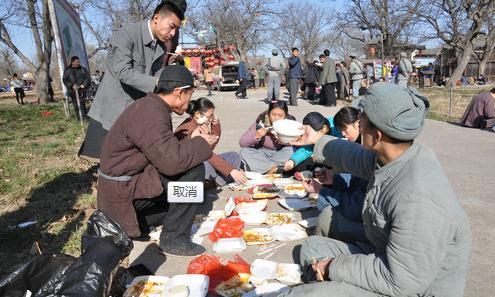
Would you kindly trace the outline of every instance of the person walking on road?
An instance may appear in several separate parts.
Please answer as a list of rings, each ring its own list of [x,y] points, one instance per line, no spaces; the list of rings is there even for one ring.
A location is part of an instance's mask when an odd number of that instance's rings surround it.
[[[213,77],[212,70],[211,72],[211,67],[207,65],[204,70],[203,75],[204,73],[205,85],[207,86],[208,94],[207,96],[212,96]]]
[[[281,57],[278,56],[279,53],[277,49],[273,49],[272,53],[272,57],[268,58],[267,69],[268,83],[267,102],[274,100],[278,101],[279,99],[281,80],[281,75],[284,73],[285,65]]]
[[[248,99],[247,94],[247,89],[251,76],[247,68],[246,63],[245,64],[246,60],[244,57],[239,63],[237,77],[239,81],[239,87],[237,91],[235,92],[235,96],[241,99]]]
[[[290,99],[289,103],[293,106],[297,106],[297,97],[300,85],[300,81],[302,73],[301,61],[299,55],[299,48],[292,48],[292,56],[288,59],[289,69],[289,89]]]
[[[23,80],[18,77],[17,73],[14,73],[13,76],[11,83],[11,87],[12,87],[15,93],[17,102],[22,105],[24,105],[25,104],[23,100],[25,96],[24,90],[23,88],[24,84]]]
[[[265,67],[261,67],[259,71],[258,70],[259,82],[259,87],[262,88],[260,87],[265,87],[265,80],[266,72]]]

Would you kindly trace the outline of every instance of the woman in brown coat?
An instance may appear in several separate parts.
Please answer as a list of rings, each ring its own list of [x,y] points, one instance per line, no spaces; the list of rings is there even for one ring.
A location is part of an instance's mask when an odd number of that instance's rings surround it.
[[[221,135],[221,128],[219,119],[215,116],[214,112],[215,106],[209,99],[203,97],[196,100],[191,100],[187,113],[191,116],[176,128],[174,133],[179,140],[186,138],[190,138],[191,133],[200,126],[204,126],[208,130],[210,134],[218,137],[216,142],[212,146],[213,151]],[[244,173],[239,169],[241,165],[241,156],[236,152],[228,152],[219,154],[214,154],[209,160],[204,162],[205,168],[205,179],[218,185],[222,186],[233,181],[243,184],[247,181]]]

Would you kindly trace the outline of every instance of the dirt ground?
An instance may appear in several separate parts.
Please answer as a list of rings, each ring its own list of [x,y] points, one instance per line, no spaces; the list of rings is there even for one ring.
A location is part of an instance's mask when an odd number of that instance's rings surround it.
[[[434,149],[455,189],[459,200],[470,218],[472,237],[472,248],[470,266],[465,295],[469,297],[493,296],[495,290],[494,273],[495,245],[495,196],[493,178],[495,170],[495,133],[476,129],[469,129],[460,127],[454,123],[427,120],[423,132],[417,141]],[[222,125],[222,136],[215,152],[239,151],[238,139],[247,128],[266,107],[264,101],[266,90],[250,91],[248,91],[249,100],[236,100],[231,92],[218,93],[211,97],[216,106],[216,114],[220,117]],[[158,275],[170,276],[185,273],[189,260],[174,258],[168,258],[158,253],[156,244],[151,243],[135,242],[135,247],[130,258],[130,265],[142,263]],[[298,262],[298,247],[303,241],[297,241],[280,248],[269,260],[288,263]],[[338,107],[331,108],[311,105],[300,99],[298,107],[290,107],[289,112],[299,120],[309,111],[318,111],[326,115],[333,115],[338,111]],[[212,209],[222,209],[227,197],[234,194],[227,189],[221,189],[217,191],[209,191],[205,198],[204,211]],[[263,256],[258,255],[260,247],[250,247],[241,254],[248,262]],[[269,211],[279,211],[283,209],[273,200],[269,205]],[[305,218],[317,215],[314,211],[306,211],[295,215]],[[211,252],[211,244],[206,235],[203,243]],[[196,91],[194,98],[206,95],[205,91]],[[179,124],[184,117],[174,117],[174,125]],[[224,259],[230,259],[234,255],[226,255]]]

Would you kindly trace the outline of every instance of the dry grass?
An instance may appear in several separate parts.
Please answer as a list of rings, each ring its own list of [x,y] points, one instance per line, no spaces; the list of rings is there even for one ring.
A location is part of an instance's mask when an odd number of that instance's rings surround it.
[[[442,87],[435,87],[420,89],[420,92],[427,96],[430,101],[430,112],[428,117],[432,119],[448,121],[459,121],[474,95],[488,91],[495,86],[493,85],[487,85],[485,86],[465,86],[452,89],[452,115],[449,117],[449,103],[450,93],[448,88]]]
[[[40,106],[36,104],[19,105],[10,97],[0,104],[0,272],[28,258],[31,247],[35,241],[39,242],[42,250],[57,251],[79,256],[80,240],[87,218],[95,206],[95,169],[77,157],[77,152],[85,132],[74,119],[66,119],[61,102]],[[36,225],[26,228],[18,228],[17,225],[27,221],[36,221]],[[35,100],[33,95],[28,101]]]

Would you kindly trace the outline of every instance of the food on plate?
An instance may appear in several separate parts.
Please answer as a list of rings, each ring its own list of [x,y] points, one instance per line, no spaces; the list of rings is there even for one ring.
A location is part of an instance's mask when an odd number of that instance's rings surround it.
[[[130,286],[126,291],[124,295],[126,297],[146,297],[154,295],[159,295],[163,293],[165,289],[166,285],[166,281],[158,281],[152,280],[144,279],[138,281]]]
[[[298,191],[305,190],[304,186],[301,184],[292,184],[294,185],[289,185],[285,187],[285,190],[288,191]]]
[[[289,195],[292,195],[300,197],[304,197],[307,193],[304,187],[301,183],[296,183],[298,184],[292,184],[284,187],[284,192]]]
[[[308,181],[312,179],[313,177],[313,173],[310,171],[304,171],[300,172],[296,172],[294,175],[295,178],[300,181]]]
[[[273,237],[270,231],[270,229],[264,228],[258,228],[254,229],[244,230],[244,238],[246,242],[248,245],[263,244],[273,242]]]
[[[278,193],[256,193],[252,195],[253,200],[254,199],[269,199],[274,198],[278,196]]]
[[[275,179],[282,178],[282,175],[281,174],[277,174],[273,173],[274,174],[265,174],[263,177],[267,179]]]
[[[243,281],[239,276],[235,276],[230,279],[221,283],[217,286],[215,290],[217,294],[221,296],[228,297],[236,297],[241,296],[246,292],[250,291],[254,288],[251,284],[244,282]]]
[[[265,223],[269,225],[274,225],[287,224],[292,223],[294,219],[294,215],[291,213],[269,213],[266,219]]]
[[[279,191],[279,189],[275,186],[272,184],[265,184],[263,185],[257,185],[248,190],[248,191],[250,194],[263,193],[278,193]]]

